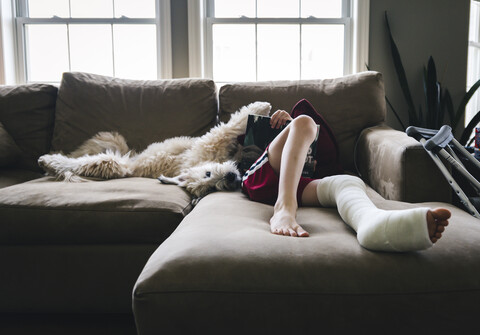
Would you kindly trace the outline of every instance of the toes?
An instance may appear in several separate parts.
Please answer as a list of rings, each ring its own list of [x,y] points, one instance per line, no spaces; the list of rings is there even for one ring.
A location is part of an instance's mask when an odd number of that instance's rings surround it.
[[[437,222],[436,220],[437,225],[445,227],[446,226],[448,226],[449,222],[450,221],[444,220],[438,220]]]
[[[281,235],[282,234],[280,229],[272,229],[272,233],[274,234]]]
[[[431,211],[431,212],[434,218],[438,221],[444,221],[448,220],[451,216],[451,212],[447,209],[443,208],[437,208]]]
[[[308,237],[309,233],[299,226],[296,228],[276,228],[271,230],[272,233],[278,235],[288,236],[297,237]]]
[[[297,229],[297,233],[299,237],[308,237],[309,235],[309,233],[303,229],[303,228],[299,226]]]

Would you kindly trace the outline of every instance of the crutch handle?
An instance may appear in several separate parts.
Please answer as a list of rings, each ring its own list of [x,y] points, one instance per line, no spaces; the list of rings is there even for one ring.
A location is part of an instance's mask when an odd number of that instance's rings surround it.
[[[450,126],[446,125],[445,125],[440,128],[440,129],[435,136],[434,136],[428,140],[425,144],[425,148],[430,151],[437,151],[446,147],[454,137],[452,133],[452,130]]]
[[[413,126],[409,126],[406,130],[406,134],[409,136],[414,138],[418,141],[419,141],[423,138],[430,138],[436,135],[438,131],[438,130],[423,128]]]

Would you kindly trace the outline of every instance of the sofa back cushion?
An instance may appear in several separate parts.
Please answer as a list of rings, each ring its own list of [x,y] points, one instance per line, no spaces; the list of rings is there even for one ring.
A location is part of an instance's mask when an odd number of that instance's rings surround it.
[[[130,148],[140,151],[150,144],[175,136],[198,136],[204,134],[216,123],[217,111],[216,88],[213,81],[200,79],[180,79],[145,81],[120,79],[84,73],[64,73],[59,91],[57,102],[55,126],[52,147],[53,151],[71,152],[88,139],[100,131],[117,131],[125,137]]]
[[[16,167],[35,171],[40,171],[37,161],[39,156],[49,152],[54,125],[55,113],[55,106],[57,94],[57,87],[51,85],[41,84],[26,84],[28,85],[5,86],[0,86],[0,122],[3,126],[5,132],[9,134],[17,146],[20,150],[20,156],[15,162]]]
[[[386,111],[384,88],[382,75],[377,72],[370,71],[334,79],[292,81],[278,81],[228,84],[221,87],[219,92],[220,114],[220,121],[227,121],[232,113],[242,106],[254,101],[266,101],[272,103],[272,112],[281,109],[288,111],[300,100],[305,98],[313,105],[317,112],[321,114],[330,126],[338,142],[340,153],[340,162],[346,170],[354,171],[354,153],[355,141],[362,129],[370,126],[377,125],[385,121]]]
[[[21,157],[22,152],[8,132],[6,130],[0,121],[0,168],[4,167],[13,166]]]

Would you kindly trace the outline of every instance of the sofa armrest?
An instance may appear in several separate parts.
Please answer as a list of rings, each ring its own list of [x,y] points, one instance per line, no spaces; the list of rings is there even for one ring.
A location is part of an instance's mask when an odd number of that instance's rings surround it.
[[[359,137],[356,148],[355,159],[358,172],[364,180],[368,184],[386,199],[410,202],[425,202],[429,201],[452,202],[452,191],[445,178],[421,144],[403,132],[395,130],[384,125],[364,129]]]

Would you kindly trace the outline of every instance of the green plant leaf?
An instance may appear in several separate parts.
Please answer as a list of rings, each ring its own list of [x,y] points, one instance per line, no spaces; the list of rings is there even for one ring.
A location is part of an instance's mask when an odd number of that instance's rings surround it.
[[[473,135],[467,143],[466,146],[470,146],[475,139],[475,138]]]
[[[476,91],[480,86],[480,78],[468,91],[463,98],[460,103],[458,107],[456,112],[455,117],[452,123],[452,129],[455,129],[460,121],[461,117],[465,114],[465,109],[470,99]]]
[[[425,120],[422,111],[421,104],[419,107],[419,117],[422,123],[422,125],[420,126],[427,128],[428,120],[428,94],[427,81],[428,81],[427,77],[428,77],[427,69],[424,65],[423,68],[423,90],[425,102],[426,112],[426,116]]]
[[[385,10],[385,18],[390,41],[391,52],[395,68],[400,85],[405,98],[407,103],[408,109],[409,120],[411,125],[418,125],[418,120],[417,116],[411,95],[408,83],[405,72],[398,49],[392,35],[388,19],[387,13]]]
[[[435,129],[440,129],[441,125],[442,127],[444,123],[444,118],[445,114],[444,113],[444,109],[442,106],[442,90],[441,85],[438,81],[437,84],[437,89],[436,94],[437,92],[436,99],[436,111],[435,115],[437,116],[436,125]]]
[[[450,122],[451,125],[454,119],[454,108],[450,93],[449,94],[449,90],[445,88],[444,90],[443,99],[443,106],[446,110],[448,114]],[[452,130],[454,131],[455,129],[452,125]]]
[[[418,110],[419,120],[418,126],[425,128],[427,127],[426,124],[423,113],[422,106],[420,103]]]
[[[465,146],[472,133],[474,129],[480,122],[480,111],[476,113],[476,114],[468,124],[467,126],[462,133],[462,134],[459,141],[463,146]]]
[[[430,56],[427,67],[426,71],[426,75],[424,79],[425,92],[426,96],[426,124],[427,128],[439,129],[439,127],[443,121],[443,118],[439,109],[440,105],[440,99],[441,87],[437,80],[436,67],[434,62],[433,57]]]

